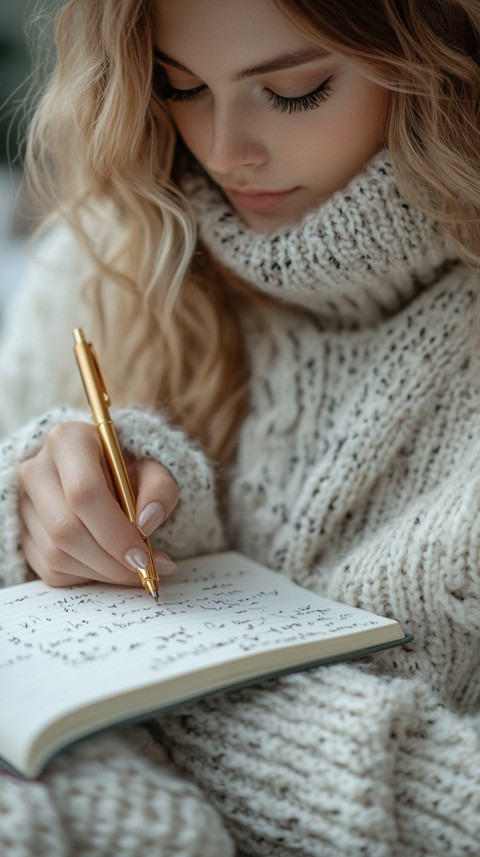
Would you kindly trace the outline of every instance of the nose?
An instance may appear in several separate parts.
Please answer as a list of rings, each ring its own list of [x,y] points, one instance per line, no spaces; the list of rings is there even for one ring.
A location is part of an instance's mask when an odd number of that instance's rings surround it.
[[[241,167],[256,167],[265,163],[267,159],[267,150],[265,145],[255,133],[255,125],[253,119],[232,110],[224,111],[218,110],[213,115],[210,146],[208,151],[206,165],[208,170],[214,173],[225,175]]]

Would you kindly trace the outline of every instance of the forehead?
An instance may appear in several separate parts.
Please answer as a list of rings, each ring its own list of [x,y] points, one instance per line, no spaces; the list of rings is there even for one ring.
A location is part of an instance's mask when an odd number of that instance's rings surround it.
[[[154,0],[156,46],[189,68],[196,70],[206,64],[220,71],[230,71],[259,61],[281,52],[299,50],[312,43],[292,25],[275,5],[273,0]]]

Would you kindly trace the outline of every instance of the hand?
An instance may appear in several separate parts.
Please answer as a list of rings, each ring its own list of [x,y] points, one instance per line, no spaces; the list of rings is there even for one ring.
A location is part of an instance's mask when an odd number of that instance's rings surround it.
[[[50,432],[42,449],[36,456],[22,463],[19,468],[20,492],[20,514],[23,525],[22,546],[26,560],[35,573],[51,586],[64,586],[91,580],[134,586],[141,585],[136,569],[145,554],[145,547],[139,531],[128,519],[118,504],[98,433],[92,425],[71,422],[58,425]],[[137,498],[138,524],[148,537],[173,511],[179,500],[178,487],[168,470],[155,460],[127,461],[133,490]],[[154,557],[158,574],[172,574],[177,568],[167,555],[156,551]]]

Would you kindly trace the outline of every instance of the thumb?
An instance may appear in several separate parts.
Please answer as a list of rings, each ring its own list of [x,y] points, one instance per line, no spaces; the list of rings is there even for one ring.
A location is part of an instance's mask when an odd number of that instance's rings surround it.
[[[143,534],[148,537],[171,515],[179,500],[179,489],[169,470],[157,461],[143,459],[136,462],[135,473],[135,480],[137,488],[137,525]]]

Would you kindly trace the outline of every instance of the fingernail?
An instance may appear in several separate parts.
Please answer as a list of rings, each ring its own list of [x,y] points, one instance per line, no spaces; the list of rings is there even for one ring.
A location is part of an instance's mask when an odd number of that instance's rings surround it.
[[[165,510],[163,505],[159,502],[153,501],[146,506],[138,517],[137,524],[141,532],[147,537],[151,535],[157,527],[159,527],[165,518]]]
[[[135,547],[130,549],[125,552],[124,557],[125,561],[135,570],[147,568],[149,562],[149,558],[147,552],[140,548]]]
[[[178,570],[177,565],[169,558],[162,554],[153,553],[156,570],[161,575],[171,575],[175,574]]]

